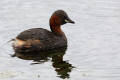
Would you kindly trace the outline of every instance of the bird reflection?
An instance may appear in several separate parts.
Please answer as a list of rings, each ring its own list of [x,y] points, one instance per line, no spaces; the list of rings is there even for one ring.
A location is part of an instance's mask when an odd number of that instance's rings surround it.
[[[24,53],[16,53],[12,55],[12,57],[16,57],[26,60],[33,60],[34,62],[33,61],[32,65],[36,64],[40,64],[50,60],[51,59],[52,59],[51,62],[52,60],[52,65],[55,69],[55,70],[57,73],[58,77],[65,79],[65,78],[69,78],[70,77],[69,73],[71,72],[74,67],[73,68],[72,64],[68,63],[68,62],[63,60],[63,57],[65,53],[66,49],[66,47],[59,49],[52,51],[54,50],[50,51],[46,51],[38,52]]]

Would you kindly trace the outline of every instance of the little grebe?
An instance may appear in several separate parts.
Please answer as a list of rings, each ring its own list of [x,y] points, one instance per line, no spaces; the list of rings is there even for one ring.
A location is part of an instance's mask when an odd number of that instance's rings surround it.
[[[55,11],[52,15],[50,19],[50,25],[51,31],[45,30],[47,29],[38,28],[34,28],[26,30],[20,33],[14,40],[13,47],[16,53],[17,52],[23,52],[38,51],[42,51],[54,49],[63,47],[67,46],[67,40],[65,35],[64,32],[63,33],[60,26],[66,23],[73,23],[74,25],[74,21],[71,20],[68,16],[65,11],[61,10],[56,10],[58,11]]]

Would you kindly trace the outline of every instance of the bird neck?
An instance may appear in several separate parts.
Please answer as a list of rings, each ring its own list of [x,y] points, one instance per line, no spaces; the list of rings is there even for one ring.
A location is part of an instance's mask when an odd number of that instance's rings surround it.
[[[64,35],[64,33],[61,29],[60,21],[59,21],[58,17],[54,16],[52,16],[50,20],[50,28],[53,33],[57,35]]]
[[[52,32],[58,35],[63,35],[64,34],[60,27],[61,26],[50,26]]]

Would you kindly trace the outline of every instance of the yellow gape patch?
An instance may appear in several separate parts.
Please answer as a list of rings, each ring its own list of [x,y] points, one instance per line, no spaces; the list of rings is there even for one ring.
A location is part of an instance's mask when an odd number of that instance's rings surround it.
[[[65,19],[65,22],[68,23],[69,23],[69,21]]]

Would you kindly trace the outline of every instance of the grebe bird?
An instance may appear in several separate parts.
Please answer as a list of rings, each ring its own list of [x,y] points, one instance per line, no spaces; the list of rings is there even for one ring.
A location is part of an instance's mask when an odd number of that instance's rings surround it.
[[[13,47],[16,53],[17,52],[25,52],[40,51],[44,51],[49,50],[56,49],[64,47],[68,46],[67,45],[67,41],[66,37],[64,33],[61,29],[61,25],[68,23],[74,23],[72,24],[76,23],[70,19],[65,11],[61,10],[58,10],[54,12],[51,17],[49,23],[50,23],[50,27],[51,31],[45,30],[47,29],[39,28],[34,28],[26,30],[22,32],[15,38],[13,43]]]

